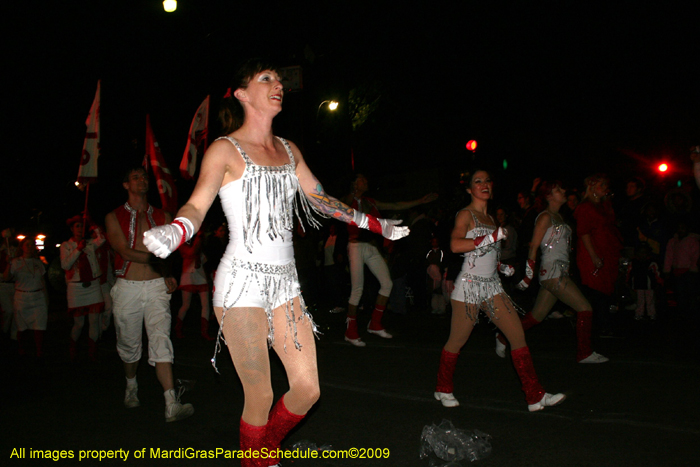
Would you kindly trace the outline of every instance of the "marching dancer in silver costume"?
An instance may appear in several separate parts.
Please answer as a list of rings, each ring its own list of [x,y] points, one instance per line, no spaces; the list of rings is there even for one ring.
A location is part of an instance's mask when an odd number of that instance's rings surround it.
[[[572,229],[563,219],[559,213],[561,206],[566,203],[566,193],[559,182],[542,182],[538,188],[538,195],[548,206],[536,219],[526,267],[526,277],[516,286],[522,290],[526,289],[533,278],[538,246],[541,252],[539,275],[540,288],[533,309],[522,318],[522,326],[525,331],[543,320],[559,299],[577,312],[576,332],[578,345],[577,352],[577,362],[582,363],[604,363],[609,359],[591,350],[592,308],[577,286],[571,279],[569,275]],[[500,334],[496,337],[496,354],[505,359],[506,342]]]
[[[434,396],[446,407],[454,407],[460,404],[453,394],[453,376],[460,350],[466,343],[477,322],[480,310],[484,310],[491,320],[508,339],[512,348],[512,359],[525,393],[529,411],[539,411],[545,407],[560,404],[565,398],[565,394],[547,394],[538,381],[516,308],[510,298],[504,292],[498,275],[499,271],[510,276],[513,272],[512,267],[499,264],[500,243],[506,236],[505,229],[494,226],[495,222],[487,212],[488,202],[492,195],[493,183],[488,173],[478,169],[472,175],[467,191],[472,197],[471,203],[457,214],[450,245],[453,252],[464,254],[465,260],[451,296],[452,302],[452,314],[450,336],[442,351]]]
[[[204,156],[198,181],[192,196],[180,210],[172,224],[152,229],[144,233],[144,243],[156,256],[165,257],[194,235],[201,225],[207,212],[218,193],[229,225],[230,241],[216,274],[214,298],[214,310],[220,322],[220,334],[225,340],[244,389],[245,401],[240,424],[240,448],[257,454],[255,458],[243,459],[242,466],[266,467],[277,464],[276,452],[287,433],[299,422],[318,399],[320,394],[314,337],[315,326],[301,296],[293,255],[292,237],[293,217],[303,214],[311,225],[319,225],[312,217],[313,212],[367,229],[393,240],[408,235],[408,228],[395,226],[401,221],[378,219],[355,210],[328,195],[309,169],[295,144],[272,135],[272,120],[281,111],[283,91],[279,76],[272,65],[259,60],[249,60],[240,68],[224,101],[222,119],[227,136],[214,142]],[[273,400],[268,345],[275,350],[286,370],[290,388],[270,411]]]

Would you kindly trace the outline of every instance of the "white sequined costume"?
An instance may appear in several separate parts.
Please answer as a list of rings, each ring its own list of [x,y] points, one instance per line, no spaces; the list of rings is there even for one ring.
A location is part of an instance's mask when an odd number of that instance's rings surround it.
[[[557,213],[550,213],[551,222],[552,224],[547,230],[540,244],[541,256],[541,264],[539,272],[539,278],[540,282],[551,279],[559,278],[560,279],[568,276],[570,262],[569,257],[571,246],[572,230]]]
[[[290,147],[286,140],[279,138],[287,152],[290,162],[282,166],[259,166],[254,164],[236,140],[230,137],[223,137],[236,147],[245,162],[246,166],[242,177],[223,186],[218,192],[229,227],[229,243],[217,269],[214,285],[213,306],[224,308],[224,314],[234,307],[259,307],[265,310],[269,326],[268,343],[271,347],[275,337],[275,330],[273,326],[273,309],[288,303],[284,310],[287,320],[287,326],[284,333],[285,345],[287,336],[291,335],[296,348],[301,349],[297,336],[296,323],[305,318],[310,321],[315,333],[316,328],[302,298],[293,254],[292,231],[295,212],[298,218],[300,206],[312,226],[319,226],[312,216],[313,208],[303,193],[295,172],[295,161]],[[298,296],[302,310],[293,309],[293,299]],[[220,348],[219,340],[223,334],[220,327],[216,348],[217,353]],[[298,192],[300,202],[295,201]]]
[[[476,249],[464,254],[465,259],[461,271],[454,282],[454,289],[451,295],[452,300],[463,302],[468,305],[475,305],[486,312],[490,319],[494,318],[495,312],[494,297],[500,294],[509,312],[517,308],[504,291],[497,270],[501,246],[500,241],[482,248]],[[480,222],[473,212],[469,211],[472,215],[474,222],[474,228],[468,232],[465,238],[472,239],[494,233],[495,225],[488,225]],[[478,316],[473,316],[467,305],[467,314],[471,319],[478,320]]]

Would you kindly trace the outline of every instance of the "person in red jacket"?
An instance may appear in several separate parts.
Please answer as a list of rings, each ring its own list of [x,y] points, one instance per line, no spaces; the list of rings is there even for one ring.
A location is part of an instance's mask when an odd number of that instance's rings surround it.
[[[170,303],[171,295],[177,288],[177,281],[160,270],[154,257],[143,244],[143,231],[172,221],[170,214],[149,205],[147,199],[149,185],[147,174],[143,168],[136,168],[129,171],[122,182],[128,194],[128,201],[107,215],[105,221],[109,241],[115,251],[115,273],[118,279],[112,289],[114,323],[117,334],[117,351],[123,362],[127,382],[124,403],[127,408],[139,407],[136,373],[142,353],[142,329],[145,323],[148,337],[148,361],[155,369],[157,377],[163,388],[166,405],[165,416],[167,423],[192,416],[194,409],[191,404],[181,404],[174,388],[172,365],[174,357],[172,344],[170,339],[171,319]]]
[[[612,335],[612,325],[610,317],[610,308],[614,305],[612,296],[619,271],[619,261],[622,245],[621,236],[615,224],[615,214],[611,203],[608,199],[609,191],[609,178],[604,174],[596,174],[585,179],[586,192],[582,201],[577,207],[574,213],[577,225],[577,261],[584,294],[590,300],[593,307],[594,317],[598,319],[604,335]]]

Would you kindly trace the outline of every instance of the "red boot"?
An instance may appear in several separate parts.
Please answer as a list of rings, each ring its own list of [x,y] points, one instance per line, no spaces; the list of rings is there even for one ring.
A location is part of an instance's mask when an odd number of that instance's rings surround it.
[[[544,397],[545,392],[539,382],[535,372],[529,348],[527,346],[511,351],[512,360],[522,385],[522,389],[526,396],[527,403],[530,405],[537,404]]]
[[[610,360],[606,357],[591,350],[591,344],[592,311],[581,311],[577,313],[576,333],[577,337],[577,356],[576,358],[578,363],[604,363]]]
[[[301,422],[305,415],[299,415],[291,413],[284,404],[284,395],[272,409],[269,416],[267,427],[267,431],[265,445],[271,453],[275,453],[281,446],[281,442],[296,425]],[[269,457],[267,465],[275,465],[279,462],[276,455]]]
[[[459,405],[458,401],[453,397],[453,377],[459,353],[452,353],[447,351],[443,348],[441,355],[437,378],[437,383],[434,396],[438,400],[446,407],[455,407]]]
[[[384,310],[386,309],[386,305],[375,305],[372,316],[371,320],[368,326],[368,332],[379,336],[385,338],[392,338],[393,336],[387,332],[384,328],[382,324],[382,319]]]
[[[538,324],[540,324],[540,321],[536,320],[532,314],[533,313],[529,312],[521,318],[521,322],[523,329],[523,331],[526,331],[532,327]]]
[[[370,323],[368,327],[369,330],[376,331],[383,330],[384,328],[382,324],[383,313],[386,308],[386,305],[375,305],[375,309],[373,311]]]
[[[184,324],[183,320],[178,317],[176,318],[175,327],[175,332],[176,338],[180,339],[184,338],[183,329],[183,324]]]
[[[203,317],[201,319],[201,335],[205,340],[209,341],[213,341],[215,338],[210,336],[208,331],[209,327],[209,320]]]
[[[348,315],[346,321],[347,327],[344,339],[348,342],[358,347],[363,347],[367,344],[361,340],[358,331],[356,316],[352,316]]]
[[[250,456],[241,460],[241,467],[269,467],[269,459],[263,459],[261,455],[261,451],[264,445],[267,425],[263,426],[256,426],[250,425],[241,419],[240,424],[240,449],[244,452],[244,456]]]

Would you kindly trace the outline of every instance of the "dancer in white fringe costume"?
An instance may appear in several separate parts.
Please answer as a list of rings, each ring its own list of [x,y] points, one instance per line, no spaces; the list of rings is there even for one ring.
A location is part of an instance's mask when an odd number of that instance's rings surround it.
[[[607,363],[608,358],[591,350],[591,336],[592,310],[591,306],[569,275],[572,230],[559,213],[560,208],[566,203],[566,193],[559,182],[543,181],[538,188],[538,197],[547,207],[536,218],[526,266],[526,275],[517,286],[520,290],[525,290],[533,279],[538,247],[542,253],[538,277],[541,284],[533,309],[520,320],[524,331],[542,322],[559,299],[577,312],[576,336],[578,346],[576,360],[580,363]],[[505,339],[499,334],[496,338],[496,354],[505,359],[506,344]]]
[[[314,337],[315,326],[301,298],[293,254],[292,237],[293,217],[303,211],[308,221],[317,227],[311,211],[379,233],[390,239],[398,239],[408,234],[408,228],[395,226],[401,221],[379,219],[356,211],[328,195],[309,169],[296,145],[272,134],[272,120],[280,112],[284,93],[280,78],[274,66],[261,60],[249,60],[241,66],[223,103],[222,120],[226,136],[214,142],[204,156],[198,182],[190,199],[180,210],[172,224],[152,229],[144,234],[144,243],[156,256],[165,257],[191,238],[200,227],[207,212],[218,193],[230,230],[230,241],[216,273],[214,297],[214,310],[220,322],[219,336],[223,336],[244,389],[245,401],[240,426],[240,448],[258,454],[257,458],[243,459],[242,466],[266,467],[277,464],[276,450],[285,436],[304,416],[320,396]],[[268,345],[274,349],[286,369],[290,389],[271,410],[273,400]]]
[[[464,254],[465,259],[461,272],[454,282],[455,286],[451,296],[452,312],[450,335],[442,351],[434,396],[446,407],[454,407],[460,404],[453,394],[453,376],[460,350],[466,343],[478,319],[479,311],[483,310],[510,342],[512,359],[526,397],[529,411],[538,411],[547,406],[557,405],[565,399],[565,394],[547,394],[538,381],[516,308],[512,301],[504,292],[498,275],[498,271],[511,276],[514,268],[499,263],[500,243],[506,236],[505,229],[495,226],[495,220],[487,213],[488,201],[492,198],[493,183],[487,171],[477,170],[472,174],[467,192],[471,195],[471,203],[457,214],[450,245],[453,252]]]

